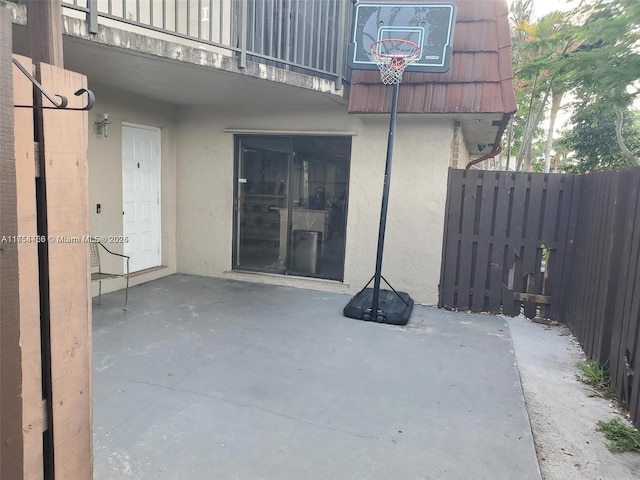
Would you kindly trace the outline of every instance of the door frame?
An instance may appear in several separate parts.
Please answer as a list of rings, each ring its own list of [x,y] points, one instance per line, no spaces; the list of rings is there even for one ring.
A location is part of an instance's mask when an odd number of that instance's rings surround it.
[[[121,136],[125,127],[132,128],[154,132],[156,133],[158,144],[158,191],[158,239],[158,266],[162,266],[162,259],[163,255],[162,248],[162,157],[162,141],[161,128],[155,126],[123,121],[121,123]],[[121,139],[121,159],[120,163],[121,183],[121,206],[123,209],[124,192],[122,189],[122,176],[123,158],[122,151],[123,143]],[[124,236],[124,217],[121,223]],[[123,263],[126,269],[126,259],[123,259]]]
[[[346,220],[348,216],[349,195],[351,178],[352,150],[353,146],[352,142],[353,134],[333,134],[293,133],[234,132],[233,141],[233,193],[232,216],[232,230],[231,267],[233,271],[245,271],[286,276],[292,276],[344,282],[344,272],[346,261]],[[293,186],[291,176],[293,165],[297,154],[295,142],[301,138],[321,138],[323,137],[350,138],[349,156],[346,165],[347,176],[349,180],[346,185],[346,195],[344,209],[344,251],[342,261],[342,274],[340,278],[331,278],[316,274],[306,274],[290,270],[290,259],[289,254],[292,250],[292,241],[294,198],[292,194]],[[289,142],[287,176],[287,209],[286,248],[287,256],[284,260],[284,269],[275,269],[238,265],[240,231],[239,212],[240,178],[241,146],[243,138],[254,138],[259,137],[272,139],[279,138]]]
[[[277,137],[281,138],[283,142],[289,142],[289,148],[287,166],[287,201],[286,205],[287,211],[287,252],[290,248],[291,218],[291,213],[293,204],[290,193],[290,180],[291,158],[294,154],[293,149],[293,142],[292,135],[264,135],[242,134],[234,134],[234,147],[233,160],[234,164],[233,173],[234,177],[233,184],[232,229],[232,270],[262,273],[271,273],[281,275],[287,275],[287,264],[286,260],[284,269],[273,269],[238,265],[238,261],[240,233],[240,224],[238,220],[239,202],[240,189],[239,184],[241,145],[242,139],[248,137],[260,136]]]

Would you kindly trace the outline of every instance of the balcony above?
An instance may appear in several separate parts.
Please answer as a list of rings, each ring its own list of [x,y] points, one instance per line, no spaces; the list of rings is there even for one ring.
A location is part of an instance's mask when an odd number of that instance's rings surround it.
[[[87,74],[91,80],[176,104],[202,104],[234,106],[234,100],[254,104],[280,98],[289,102],[315,105],[329,102],[346,104],[349,89],[345,87],[344,34],[350,15],[350,4],[339,0],[328,0],[321,2],[301,2],[289,0],[62,0],[65,67]],[[26,33],[19,25],[26,25],[26,10],[24,5],[8,3],[13,13],[15,51],[28,55]]]

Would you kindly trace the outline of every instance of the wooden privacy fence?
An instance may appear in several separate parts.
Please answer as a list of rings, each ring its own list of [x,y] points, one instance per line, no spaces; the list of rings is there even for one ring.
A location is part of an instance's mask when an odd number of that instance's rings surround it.
[[[567,273],[567,295],[562,317],[579,341],[588,356],[607,366],[609,375],[618,397],[629,409],[635,424],[640,428],[640,187],[640,167],[619,171],[597,172],[583,177],[578,222],[573,248],[574,260]]]
[[[522,306],[526,315],[531,318],[537,315],[557,319],[559,315],[564,266],[567,261],[567,241],[575,225],[579,177],[569,175],[502,172],[471,170],[450,170],[449,174],[441,278],[439,289],[439,306],[444,308],[519,315]]]
[[[640,167],[626,170],[577,175],[450,170],[446,211],[439,305],[444,308],[498,313],[514,316],[523,312],[529,317],[539,316],[566,322],[589,357],[605,365],[620,400],[629,408],[633,420],[640,428]]]

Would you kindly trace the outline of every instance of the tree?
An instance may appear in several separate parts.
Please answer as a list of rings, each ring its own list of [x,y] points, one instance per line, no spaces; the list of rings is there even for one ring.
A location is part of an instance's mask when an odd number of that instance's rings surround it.
[[[588,101],[576,106],[574,115],[572,117],[572,128],[565,131],[560,140],[560,148],[573,152],[573,162],[564,166],[564,170],[571,173],[587,173],[592,171],[628,167],[636,164],[622,152],[616,142],[611,140],[616,136],[617,122],[614,112],[615,106],[605,100],[593,102]],[[640,151],[640,112],[629,111],[624,118],[622,129],[630,149],[636,151]]]
[[[580,31],[581,46],[569,55],[566,61],[577,96],[582,99],[581,107],[590,109],[577,119],[579,123],[593,111],[592,106],[597,105],[600,113],[615,118],[615,128],[614,135],[619,149],[631,164],[639,164],[638,149],[630,148],[623,134],[625,118],[634,99],[639,93],[637,84],[640,77],[640,56],[638,52],[640,45],[640,3],[635,0],[596,0],[585,4],[578,12],[576,16],[586,18]],[[602,164],[608,163],[604,158]]]
[[[552,112],[547,136],[546,163],[548,165],[556,116],[566,89],[563,60],[567,54],[578,46],[575,26],[570,24],[566,15],[560,12],[553,12],[539,20],[535,25],[521,21],[515,24],[515,31],[525,33],[524,39],[514,45],[514,62],[519,62],[516,66],[515,75],[519,83],[527,88],[528,105],[519,104],[521,115],[525,114],[525,119],[522,140],[517,157],[517,169],[530,170],[532,159],[532,145],[541,121],[544,117],[549,99],[552,98]],[[521,38],[515,35],[516,40]]]

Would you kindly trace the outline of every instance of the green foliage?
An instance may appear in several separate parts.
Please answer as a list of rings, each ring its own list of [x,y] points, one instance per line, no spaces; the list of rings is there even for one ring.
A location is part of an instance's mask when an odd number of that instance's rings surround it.
[[[640,122],[630,108],[640,89],[640,2],[636,0],[585,0],[571,13],[554,12],[534,22],[531,17],[531,0],[517,0],[512,3],[511,15],[512,29],[512,55],[518,112],[513,120],[513,139],[510,150],[521,160],[526,157],[523,168],[528,170],[530,165],[537,167],[540,158],[535,153],[536,145],[544,140],[539,124],[549,109],[550,96],[569,92],[581,100],[574,105],[573,125],[574,131],[567,133],[557,147],[579,165],[566,167],[576,172],[625,167],[634,164],[632,158],[640,153],[637,141]],[[623,114],[624,120],[621,139],[616,136],[616,112]]]
[[[598,421],[597,430],[603,433],[608,442],[607,446],[610,451],[615,452],[632,451],[640,449],[640,432],[636,427],[626,425],[618,418],[614,418],[607,422]]]
[[[637,0],[593,0],[576,13],[586,18],[579,34],[580,46],[566,58],[571,70],[571,81],[578,96],[582,98],[594,96],[600,101],[627,107],[637,93],[628,89],[640,78],[640,56],[637,49],[640,44],[640,11]]]
[[[606,369],[594,360],[587,360],[578,363],[577,367],[580,373],[576,374],[576,379],[588,385],[592,386],[596,393],[602,396],[611,396],[613,391],[610,385]]]
[[[566,166],[565,171],[572,173],[587,173],[592,171],[630,167],[635,164],[623,154],[615,139],[616,117],[612,104],[604,100],[599,100],[594,102],[582,102],[576,106],[572,119],[572,127],[563,133],[559,143],[562,148],[572,152],[575,164]],[[635,152],[640,152],[640,113],[633,111],[628,111],[625,116],[623,126],[623,132],[628,148]]]

